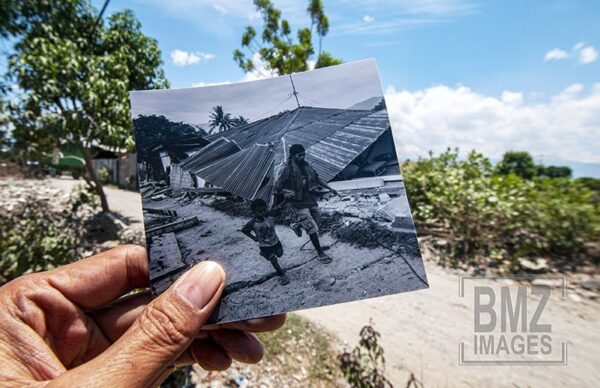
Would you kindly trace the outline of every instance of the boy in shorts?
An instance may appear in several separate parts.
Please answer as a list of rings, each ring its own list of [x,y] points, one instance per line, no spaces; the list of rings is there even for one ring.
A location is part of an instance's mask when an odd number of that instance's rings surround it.
[[[280,209],[276,208],[267,212],[267,204],[263,199],[258,199],[251,202],[250,206],[254,217],[244,225],[241,231],[246,235],[259,244],[260,255],[270,262],[280,276],[280,283],[284,285],[289,283],[289,279],[282,269],[278,262],[278,258],[282,257],[283,253],[283,248],[275,230],[275,217],[280,213]]]

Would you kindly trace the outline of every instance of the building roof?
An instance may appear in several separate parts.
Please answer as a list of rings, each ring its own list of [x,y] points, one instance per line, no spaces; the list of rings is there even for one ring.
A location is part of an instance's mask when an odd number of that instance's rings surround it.
[[[331,180],[384,133],[390,127],[386,110],[376,111],[301,107],[291,111],[286,111],[270,117],[206,137],[211,143],[184,161],[181,167],[218,187],[249,200],[257,198],[270,199],[273,184],[287,158],[289,147],[293,144],[302,144],[306,150],[306,159],[326,182]]]

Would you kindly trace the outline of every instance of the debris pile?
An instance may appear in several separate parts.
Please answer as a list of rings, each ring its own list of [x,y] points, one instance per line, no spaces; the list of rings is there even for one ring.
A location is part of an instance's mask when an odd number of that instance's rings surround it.
[[[155,201],[166,199],[168,195],[173,191],[165,182],[147,182],[140,184],[139,188],[143,199],[147,200],[148,199]]]
[[[152,259],[149,270],[153,294],[157,295],[165,289],[179,276],[186,270],[187,266],[183,259],[186,253],[182,251],[176,237],[178,232],[191,228],[202,223],[196,216],[184,217],[176,210],[172,210],[172,206],[166,205],[162,201],[167,198],[173,198],[174,194],[171,189],[160,183],[143,183],[140,188],[144,203],[143,211],[146,230],[146,237],[149,254]],[[183,193],[177,198],[178,202],[188,202],[193,199],[191,193]],[[169,208],[160,208],[165,206]]]

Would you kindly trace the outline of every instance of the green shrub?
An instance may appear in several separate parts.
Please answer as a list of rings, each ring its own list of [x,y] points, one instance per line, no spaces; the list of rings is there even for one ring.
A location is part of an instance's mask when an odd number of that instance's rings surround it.
[[[526,256],[533,257],[542,255],[557,258],[568,258],[581,257],[583,243],[597,238],[599,229],[598,202],[593,200],[594,193],[583,185],[568,178],[540,178],[526,180],[512,173],[505,175],[497,174],[489,160],[477,152],[471,152],[465,160],[458,160],[458,150],[448,150],[440,155],[409,162],[402,166],[408,197],[418,229],[422,234],[436,231],[449,242],[449,256],[465,258],[490,257],[513,260]]]
[[[104,184],[110,183],[112,179],[112,170],[106,166],[103,165],[98,169],[97,174],[98,179]]]
[[[29,186],[21,184],[1,184],[2,193],[0,203],[0,285],[26,273],[47,270],[76,260],[82,255],[82,241],[84,233],[84,218],[90,211],[90,207],[81,210],[80,195],[64,195],[57,191],[38,187],[34,184]]]
[[[528,196],[529,216],[523,221],[529,229],[535,232],[538,241],[537,250],[531,250],[530,254],[542,253],[550,256],[566,258],[580,256],[583,252],[583,244],[587,241],[598,241],[600,234],[600,205],[597,200],[593,200],[595,193],[580,183],[567,178],[558,178],[554,179],[537,179],[534,189],[530,190]]]
[[[346,351],[337,357],[340,364],[340,368],[345,378],[352,388],[378,388],[393,387],[384,375],[385,367],[385,363],[384,350],[379,343],[381,335],[374,329],[372,321],[369,325],[365,325],[360,332],[360,339],[358,345],[350,352]]]

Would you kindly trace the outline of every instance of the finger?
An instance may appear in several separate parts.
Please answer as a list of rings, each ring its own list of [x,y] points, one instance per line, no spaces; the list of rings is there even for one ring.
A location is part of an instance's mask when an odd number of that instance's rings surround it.
[[[99,328],[110,341],[114,342],[121,337],[141,314],[144,308],[153,300],[149,291],[139,293],[120,298],[108,305],[88,313],[88,314],[94,321]]]
[[[264,352],[262,344],[257,337],[252,334],[237,330],[224,330],[223,329],[209,331],[209,338],[197,339],[193,343],[203,344],[203,349],[212,350],[217,349],[231,359],[246,363],[257,363],[262,359]],[[208,352],[204,354],[198,351],[192,356],[192,345],[176,362],[178,366],[197,362],[204,368],[203,363],[207,365],[214,364],[213,358],[221,359]],[[206,361],[202,360],[204,358],[210,358]]]
[[[210,332],[209,334],[220,347],[224,349],[231,358],[241,362],[254,364],[259,362],[262,358],[264,353],[264,349],[262,344],[254,334],[236,330],[219,329]]]
[[[150,292],[144,292],[121,298],[99,309],[93,311],[88,314],[96,323],[99,328],[111,342],[115,341],[125,333],[141,313],[147,304],[152,300]],[[205,337],[204,330],[209,331],[219,329],[232,329],[253,332],[261,332],[277,330],[285,323],[286,317],[285,313],[274,316],[241,321],[219,325],[209,325],[205,326],[199,337]]]
[[[219,371],[227,369],[231,365],[232,360],[225,350],[220,347],[212,338],[205,338],[207,339],[195,340],[184,353],[180,357],[175,364],[177,366],[190,365],[196,363],[204,369],[208,371]]]
[[[92,382],[102,381],[103,385],[136,386],[146,386],[157,380],[166,368],[170,368],[194,340],[218,303],[224,286],[225,276],[223,269],[215,262],[202,262],[194,267],[180,278],[166,291],[148,305],[126,333],[103,353],[91,361],[60,376],[64,385],[70,381],[77,381],[78,385],[85,386]]]
[[[134,245],[125,245],[74,263],[56,269],[43,274],[50,285],[58,290],[68,299],[77,304],[84,309],[92,309],[106,304],[135,288],[147,287],[149,283],[146,251],[143,247]]]

